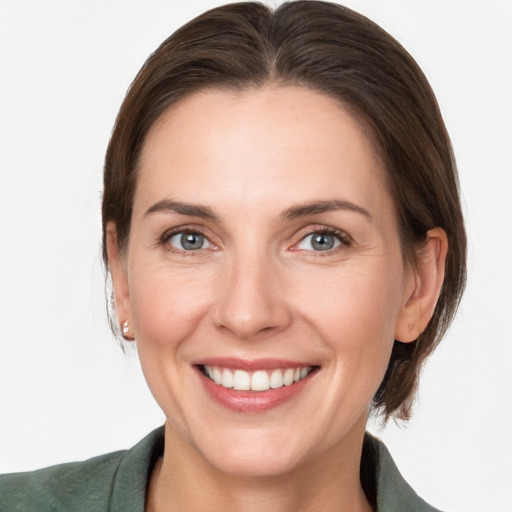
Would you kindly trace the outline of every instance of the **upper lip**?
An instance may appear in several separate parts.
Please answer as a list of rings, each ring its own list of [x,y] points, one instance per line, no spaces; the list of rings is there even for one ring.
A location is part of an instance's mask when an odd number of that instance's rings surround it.
[[[318,365],[309,362],[288,360],[284,359],[262,358],[248,360],[230,357],[213,357],[211,358],[206,358],[195,361],[191,364],[198,366],[214,366],[232,369],[249,371],[254,370],[267,370],[290,368],[299,368]]]

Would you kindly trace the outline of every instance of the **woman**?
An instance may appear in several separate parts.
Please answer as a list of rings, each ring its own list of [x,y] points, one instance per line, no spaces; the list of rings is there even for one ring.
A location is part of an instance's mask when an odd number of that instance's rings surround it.
[[[449,140],[433,94],[422,72],[403,48],[378,26],[354,12],[330,3],[302,1],[285,4],[273,11],[257,3],[234,4],[209,11],[178,30],[152,55],[133,82],[119,113],[106,156],[103,204],[103,255],[114,284],[116,326],[128,342],[136,340],[142,367],[151,392],[166,415],[166,427],[152,433],[132,450],[27,474],[2,476],[2,510],[326,510],[433,510],[403,481],[385,447],[364,432],[369,411],[408,419],[421,364],[435,348],[455,313],[464,286],[466,244],[455,168]]]

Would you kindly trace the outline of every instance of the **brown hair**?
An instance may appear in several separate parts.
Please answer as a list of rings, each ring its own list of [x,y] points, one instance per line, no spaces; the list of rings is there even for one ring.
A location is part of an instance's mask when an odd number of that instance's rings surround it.
[[[414,60],[399,43],[380,27],[360,14],[336,4],[313,0],[286,2],[274,10],[255,2],[236,3],[210,10],[186,24],[167,39],[148,59],[134,80],[121,107],[107,151],[104,174],[103,217],[103,258],[108,269],[105,226],[108,221],[115,221],[119,249],[123,251],[128,239],[139,155],[149,129],[168,107],[185,96],[206,88],[246,89],[272,83],[304,86],[324,93],[340,101],[363,120],[371,138],[385,165],[392,195],[396,206],[404,257],[412,262],[429,229],[440,227],[446,231],[449,245],[443,286],[434,314],[426,329],[415,342],[407,344],[396,341],[385,377],[374,399],[374,408],[383,412],[385,416],[409,417],[422,363],[435,347],[451,322],[459,303],[465,283],[466,240],[460,203],[458,181],[451,144],[434,95],[424,75]]]

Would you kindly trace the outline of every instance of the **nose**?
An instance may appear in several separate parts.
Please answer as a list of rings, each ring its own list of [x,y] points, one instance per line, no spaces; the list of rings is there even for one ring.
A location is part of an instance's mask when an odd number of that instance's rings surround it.
[[[258,257],[254,255],[245,257],[241,255],[226,268],[222,278],[221,292],[214,308],[214,320],[216,327],[223,330],[240,339],[247,340],[255,340],[271,333],[277,333],[285,329],[291,324],[292,314],[287,302],[286,288],[279,264],[264,256]]]

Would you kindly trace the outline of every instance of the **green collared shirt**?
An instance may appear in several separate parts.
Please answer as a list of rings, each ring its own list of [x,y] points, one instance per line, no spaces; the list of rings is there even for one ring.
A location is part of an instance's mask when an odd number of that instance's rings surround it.
[[[62,464],[31,472],[0,475],[0,512],[144,512],[147,485],[152,469],[157,459],[162,455],[164,447],[164,428],[160,426],[131,449],[100,456],[81,462]],[[361,467],[361,478],[366,491],[377,500],[377,512],[440,512],[427,504],[418,496],[401,476],[386,447],[368,433],[365,437]]]

